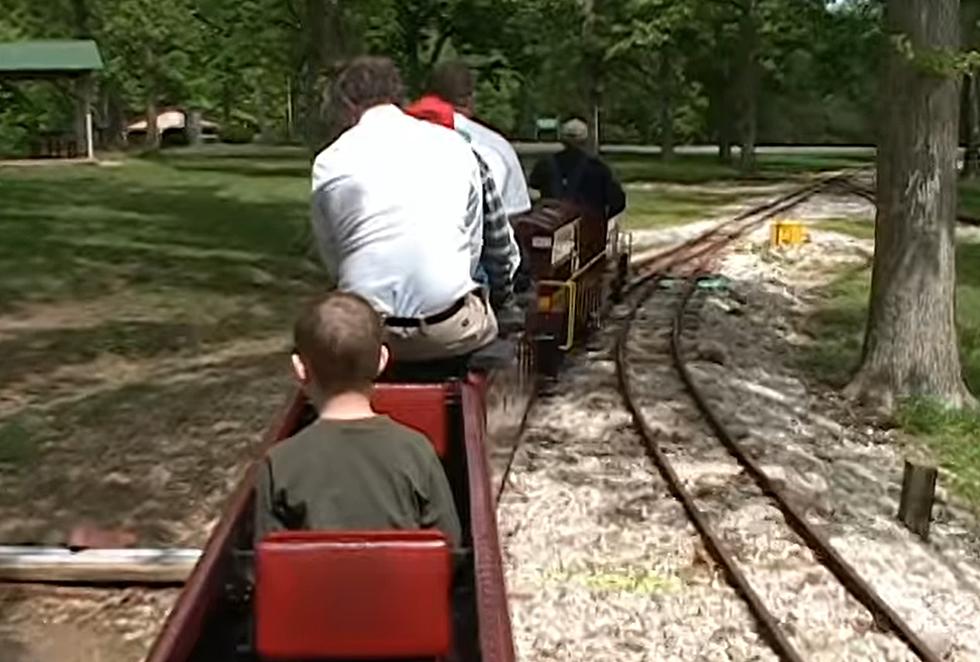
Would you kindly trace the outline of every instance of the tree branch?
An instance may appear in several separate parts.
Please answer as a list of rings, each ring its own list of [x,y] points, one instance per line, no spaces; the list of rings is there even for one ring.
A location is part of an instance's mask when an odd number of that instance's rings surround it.
[[[428,66],[431,69],[438,60],[446,44],[454,32],[452,26],[449,26],[446,30],[441,33],[434,44],[432,52],[429,59]]]

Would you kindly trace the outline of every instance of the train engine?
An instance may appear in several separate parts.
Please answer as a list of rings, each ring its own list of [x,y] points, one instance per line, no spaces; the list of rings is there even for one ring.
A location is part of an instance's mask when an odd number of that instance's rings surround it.
[[[618,298],[627,277],[630,249],[628,235],[621,234],[618,217],[607,221],[569,202],[544,199],[532,211],[514,220],[515,233],[535,288],[534,313],[529,317],[527,333],[534,340],[536,357],[541,375],[556,377],[565,354],[583,341],[599,325],[605,303]]]

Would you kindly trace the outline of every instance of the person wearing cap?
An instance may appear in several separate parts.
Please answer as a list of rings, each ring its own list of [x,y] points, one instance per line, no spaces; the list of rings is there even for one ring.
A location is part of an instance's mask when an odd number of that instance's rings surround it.
[[[410,116],[402,111],[403,89],[397,66],[388,58],[362,57],[354,59],[333,81],[330,100],[332,112],[346,129],[316,157],[312,174],[312,228],[322,260],[338,289],[361,295],[384,317],[385,343],[391,348],[394,361],[427,361],[467,355],[495,341],[499,327],[482,287],[472,278],[482,252],[483,216],[481,170],[472,149],[458,135]]]
[[[501,331],[510,331],[522,326],[522,316],[515,306],[511,265],[520,258],[513,231],[504,209],[504,205],[489,167],[476,149],[473,153],[479,164],[482,184],[483,218],[483,246],[479,267],[473,277],[479,282],[485,282],[489,287],[491,304],[497,315]],[[434,96],[427,96],[405,108],[405,112],[414,117],[454,130],[455,126],[454,110],[452,105]]]
[[[529,179],[530,186],[546,198],[569,200],[585,207],[607,220],[622,212],[625,207],[625,193],[609,167],[598,158],[585,151],[588,138],[588,127],[583,120],[575,118],[564,123],[559,131],[563,148],[560,152],[540,160],[535,165]]]
[[[504,204],[504,211],[510,219],[528,212],[532,207],[523,168],[516,152],[507,139],[486,125],[475,120],[475,79],[471,70],[465,63],[457,60],[441,63],[432,70],[426,94],[417,103],[431,103],[433,98],[451,104],[454,111],[454,129],[468,141],[488,166]],[[520,254],[514,239],[515,255],[511,265],[511,276],[516,272],[520,264]]]

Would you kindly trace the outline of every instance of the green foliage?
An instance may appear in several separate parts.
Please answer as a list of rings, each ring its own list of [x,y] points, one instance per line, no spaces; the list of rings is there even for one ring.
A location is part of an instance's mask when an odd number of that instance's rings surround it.
[[[244,144],[252,142],[255,136],[255,130],[247,124],[233,121],[222,125],[220,132],[220,141],[231,144]]]
[[[90,36],[98,41],[107,65],[99,86],[96,123],[117,132],[120,121],[142,116],[151,97],[158,105],[200,109],[210,119],[227,122],[239,112],[254,117],[262,135],[284,135],[290,96],[296,122],[307,130],[321,122],[321,98],[338,62],[352,54],[368,52],[392,56],[400,66],[412,97],[420,91],[433,65],[446,57],[461,57],[479,71],[480,114],[493,123],[527,136],[538,116],[591,116],[594,93],[600,99],[603,135],[609,139],[655,142],[670,134],[676,142],[705,142],[734,132],[733,122],[746,113],[748,97],[756,98],[760,142],[871,142],[875,77],[882,43],[880,3],[874,0],[851,0],[829,4],[821,0],[400,0],[304,0],[175,0],[163,4],[152,0],[8,0],[0,20],[0,39]],[[18,152],[37,131],[64,122],[36,111],[52,106],[52,94],[18,83],[30,102],[4,94],[0,114],[0,149]],[[70,95],[57,90],[55,106],[70,109]]]

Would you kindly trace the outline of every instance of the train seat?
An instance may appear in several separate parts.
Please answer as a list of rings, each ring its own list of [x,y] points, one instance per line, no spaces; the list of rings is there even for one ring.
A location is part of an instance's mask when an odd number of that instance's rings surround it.
[[[435,531],[304,531],[273,533],[257,545],[254,604],[255,622],[255,650],[261,660],[333,660],[370,658],[379,660],[440,659],[448,655],[452,645],[452,564],[450,547],[444,535]]]
[[[445,458],[448,452],[450,443],[450,428],[447,411],[448,385],[441,383],[378,383],[375,388],[372,400],[372,407],[379,413],[387,415],[394,420],[425,435],[432,445],[440,458]]]

